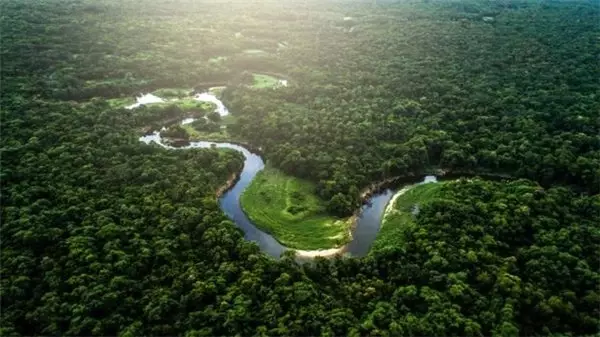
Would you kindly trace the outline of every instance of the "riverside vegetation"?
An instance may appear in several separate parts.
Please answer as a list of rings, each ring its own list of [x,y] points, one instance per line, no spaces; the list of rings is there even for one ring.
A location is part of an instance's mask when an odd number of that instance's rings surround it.
[[[259,173],[242,195],[240,201],[244,210],[252,222],[262,229],[274,235],[280,242],[288,247],[309,250],[337,247],[349,240],[350,220],[337,218],[327,214],[324,201],[316,195],[315,184],[286,175],[276,169],[268,167]]]
[[[3,0],[0,104],[1,308],[0,335],[173,336],[253,335],[346,336],[449,335],[472,336],[591,336],[599,333],[600,176],[598,26],[600,11],[595,1],[357,1],[281,1],[223,2],[182,0],[167,2],[64,0],[20,1]],[[225,133],[261,149],[270,166],[313,185],[329,216],[344,218],[356,211],[363,187],[392,176],[417,175],[437,166],[450,172],[503,173],[515,179],[501,182],[472,179],[446,183],[434,194],[423,193],[418,215],[405,222],[386,221],[372,252],[364,258],[318,259],[300,266],[289,253],[278,261],[263,254],[221,211],[214,192],[242,167],[242,155],[234,151],[210,149],[171,151],[139,143],[140,129],[162,127],[164,120],[189,118],[186,113],[163,106],[123,109],[136,95],[164,88],[195,88],[227,84],[222,96],[233,117]],[[272,90],[252,88],[247,74],[285,73],[290,85]]]
[[[403,233],[408,231],[415,230],[415,225],[414,220],[420,212],[421,207],[433,201],[442,194],[443,188],[448,182],[437,182],[405,187],[405,191],[398,192],[398,197],[391,200],[385,212],[380,231],[372,249],[373,252],[390,247],[402,246],[404,244],[403,239]]]

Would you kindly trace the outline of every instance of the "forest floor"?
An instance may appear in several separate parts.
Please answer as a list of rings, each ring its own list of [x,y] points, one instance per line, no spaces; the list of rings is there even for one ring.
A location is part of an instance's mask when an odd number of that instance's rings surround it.
[[[308,250],[328,249],[341,246],[350,240],[350,221],[329,215],[325,210],[325,202],[316,195],[313,183],[287,175],[276,169],[267,166],[264,170],[258,173],[241,197],[241,206],[252,222],[261,229],[271,234],[280,242],[290,248]]]
[[[386,208],[382,222],[380,231],[372,247],[371,252],[377,251],[389,246],[401,246],[404,239],[404,233],[406,229],[415,225],[415,208],[436,198],[440,195],[440,191],[447,182],[438,182],[436,183],[428,183],[408,186],[403,188],[394,195]]]

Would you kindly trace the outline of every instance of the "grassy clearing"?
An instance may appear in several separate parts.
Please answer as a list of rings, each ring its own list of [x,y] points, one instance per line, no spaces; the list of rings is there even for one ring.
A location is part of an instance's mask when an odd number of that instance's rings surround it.
[[[384,249],[385,247],[402,245],[404,238],[404,231],[408,228],[415,226],[414,218],[417,216],[413,214],[413,210],[418,207],[437,198],[441,193],[442,188],[449,182],[439,182],[437,183],[428,183],[415,186],[402,195],[397,198],[390,212],[383,217],[381,229],[372,247],[371,252]]]
[[[164,99],[183,98],[188,97],[192,91],[192,89],[176,88],[162,88],[157,90],[151,93],[154,95],[160,97]]]
[[[197,109],[206,112],[210,112],[215,110],[216,109],[216,105],[215,104],[210,102],[198,101],[194,99],[190,98],[185,98],[187,99],[184,99],[172,102],[170,103],[174,103],[185,111]]]
[[[262,88],[271,88],[275,87],[279,84],[279,80],[276,78],[268,75],[260,74],[256,74],[256,73],[252,75],[254,79],[252,87],[255,88],[261,89]]]
[[[118,98],[108,99],[105,101],[112,107],[110,108],[115,108],[127,106],[135,103],[137,101],[133,98],[131,97],[126,97],[122,98]]]
[[[154,103],[150,105],[160,107],[165,107],[173,105],[177,106],[184,111],[192,111],[197,110],[205,112],[205,113],[210,112],[216,109],[216,105],[210,102],[198,101],[192,98],[187,98],[183,99],[180,99],[176,101],[169,101],[162,103]]]
[[[194,127],[193,123],[184,125],[181,126],[186,131],[188,135],[190,140],[222,141],[232,141],[234,140],[233,136],[229,134],[227,130],[227,126],[236,122],[236,117],[231,115],[225,115],[227,116],[222,116],[220,122],[216,123],[220,129],[217,131],[209,131],[199,130]]]
[[[196,129],[190,124],[180,126],[188,133],[189,140],[194,141],[201,141],[199,140],[208,141],[219,141],[226,142],[235,140],[227,131],[226,129],[222,129],[217,132],[213,132],[201,131]]]
[[[334,217],[326,213],[323,200],[315,195],[315,185],[310,182],[289,176],[274,168],[267,167],[258,173],[241,197],[241,205],[248,216],[258,227],[270,233],[279,241],[286,246],[297,249],[312,250],[337,247],[345,243],[350,239],[348,233],[350,224],[348,220]]]

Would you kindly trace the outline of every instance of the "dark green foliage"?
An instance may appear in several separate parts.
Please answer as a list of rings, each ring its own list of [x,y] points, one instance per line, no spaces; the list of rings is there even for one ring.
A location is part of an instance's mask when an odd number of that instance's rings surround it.
[[[179,125],[174,125],[161,132],[161,136],[168,137],[174,139],[188,139],[189,137],[187,131],[184,129]]]
[[[518,181],[504,184],[474,180],[473,182],[459,181],[444,189],[444,200],[434,201],[422,209],[415,228],[410,231],[406,239],[406,252],[429,256],[429,261],[424,264],[424,269],[432,268],[442,275],[442,279],[429,278],[429,284],[439,284],[446,295],[459,301],[465,315],[472,313],[482,317],[487,313],[498,315],[499,308],[509,306],[513,316],[498,317],[502,321],[507,321],[519,328],[519,335],[565,331],[583,333],[597,330],[600,304],[596,295],[600,275],[596,266],[600,258],[600,197],[580,198],[563,188],[544,190],[526,181]],[[493,307],[479,307],[476,303],[487,303]],[[583,315],[583,308],[596,308]],[[483,330],[493,327],[482,325]]]
[[[315,45],[314,40],[294,41],[289,62],[294,65],[289,71],[294,84],[282,92],[253,92],[241,86],[226,97],[238,119],[237,133],[265,149],[270,162],[290,173],[322,183],[322,197],[332,200],[332,211],[338,207],[348,215],[356,206],[357,195],[349,190],[352,186],[363,187],[383,177],[421,172],[436,165],[452,172],[486,172],[503,173],[538,181],[545,186],[556,184],[576,185],[592,193],[600,191],[600,130],[598,93],[600,73],[598,39],[599,6],[592,2],[513,3],[509,4],[479,1],[460,2],[432,2],[428,5],[401,4],[362,11],[346,11],[358,29],[351,37],[339,29],[320,27],[322,43]],[[348,202],[340,202],[339,193],[348,196]],[[483,17],[493,17],[493,23],[485,22]]]
[[[220,212],[213,193],[230,174],[241,169],[242,159],[238,152],[212,150],[166,151],[154,146],[142,145],[136,138],[134,128],[135,112],[106,109],[106,105],[73,106],[67,103],[52,103],[36,100],[19,100],[15,97],[3,100],[2,167],[2,324],[25,335],[114,335],[141,319],[149,334],[169,333],[174,327],[164,328],[163,316],[185,305],[168,297],[189,292],[195,272],[206,272],[201,266],[203,260],[214,262],[231,260],[230,254],[240,247],[234,255],[257,253],[256,247],[243,241],[241,233]],[[163,287],[175,284],[181,285],[170,289]]]
[[[211,121],[215,123],[217,123],[221,121],[221,117],[220,114],[216,111],[214,111],[207,114],[207,118]]]
[[[212,120],[208,120],[205,118],[200,118],[191,123],[191,126],[195,129],[199,131],[210,132],[218,132],[220,129],[220,125],[216,123],[212,122]]]
[[[594,1],[405,1],[395,4],[351,1],[217,2],[180,1],[168,2],[66,0],[4,1],[0,4],[2,36],[0,102],[1,335],[114,336],[314,335],[430,336],[597,335],[600,300],[598,285],[600,202],[598,195],[580,194],[565,187],[542,188],[528,179],[505,183],[458,181],[422,208],[401,246],[391,246],[362,259],[319,260],[299,267],[289,253],[277,262],[261,253],[220,210],[214,193],[243,163],[239,152],[212,149],[172,151],[138,142],[140,128],[161,125],[207,109],[186,110],[171,104],[129,110],[112,107],[108,101],[162,88],[192,87],[199,83],[233,81],[223,96],[237,121],[226,130],[262,149],[270,163],[294,175],[312,180],[332,211],[346,215],[359,205],[359,189],[384,177],[421,171],[437,165],[451,171],[504,173],[537,181],[543,185],[573,185],[585,192],[597,193],[600,185],[599,125],[598,6]],[[252,90],[240,85],[243,73],[286,72],[292,84],[276,90]],[[217,56],[229,57],[221,62],[207,62]],[[352,15],[355,27],[342,19]],[[243,53],[249,49],[261,49],[264,53]],[[281,40],[288,46],[276,51]]]
[[[302,206],[295,205],[291,205],[285,210],[288,212],[293,215],[306,211],[306,207]]]

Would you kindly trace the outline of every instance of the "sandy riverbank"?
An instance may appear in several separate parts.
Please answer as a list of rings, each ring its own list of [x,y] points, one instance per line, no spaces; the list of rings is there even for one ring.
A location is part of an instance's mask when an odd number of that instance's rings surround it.
[[[397,192],[390,200],[387,205],[383,216],[382,223],[386,216],[393,211],[395,203],[398,197],[399,197],[407,192],[411,189],[415,187],[415,185],[408,185],[410,186],[406,186]]]
[[[344,246],[337,248],[328,249],[320,250],[295,250],[296,252],[297,257],[305,258],[326,257],[331,257],[342,254],[346,246],[345,244]]]
[[[337,248],[314,250],[300,250],[294,249],[298,257],[305,258],[314,258],[319,256],[328,258],[344,254],[348,245],[347,243]],[[393,177],[373,184],[363,189],[360,193],[361,203],[363,203],[377,191],[381,189],[386,184],[392,183],[398,177]],[[349,228],[349,242],[353,239],[352,233],[356,227],[362,208],[358,208],[354,213],[347,221],[350,223]],[[410,188],[406,187],[404,193]],[[393,197],[397,198],[400,194],[398,194]],[[390,201],[391,204],[394,201]]]

